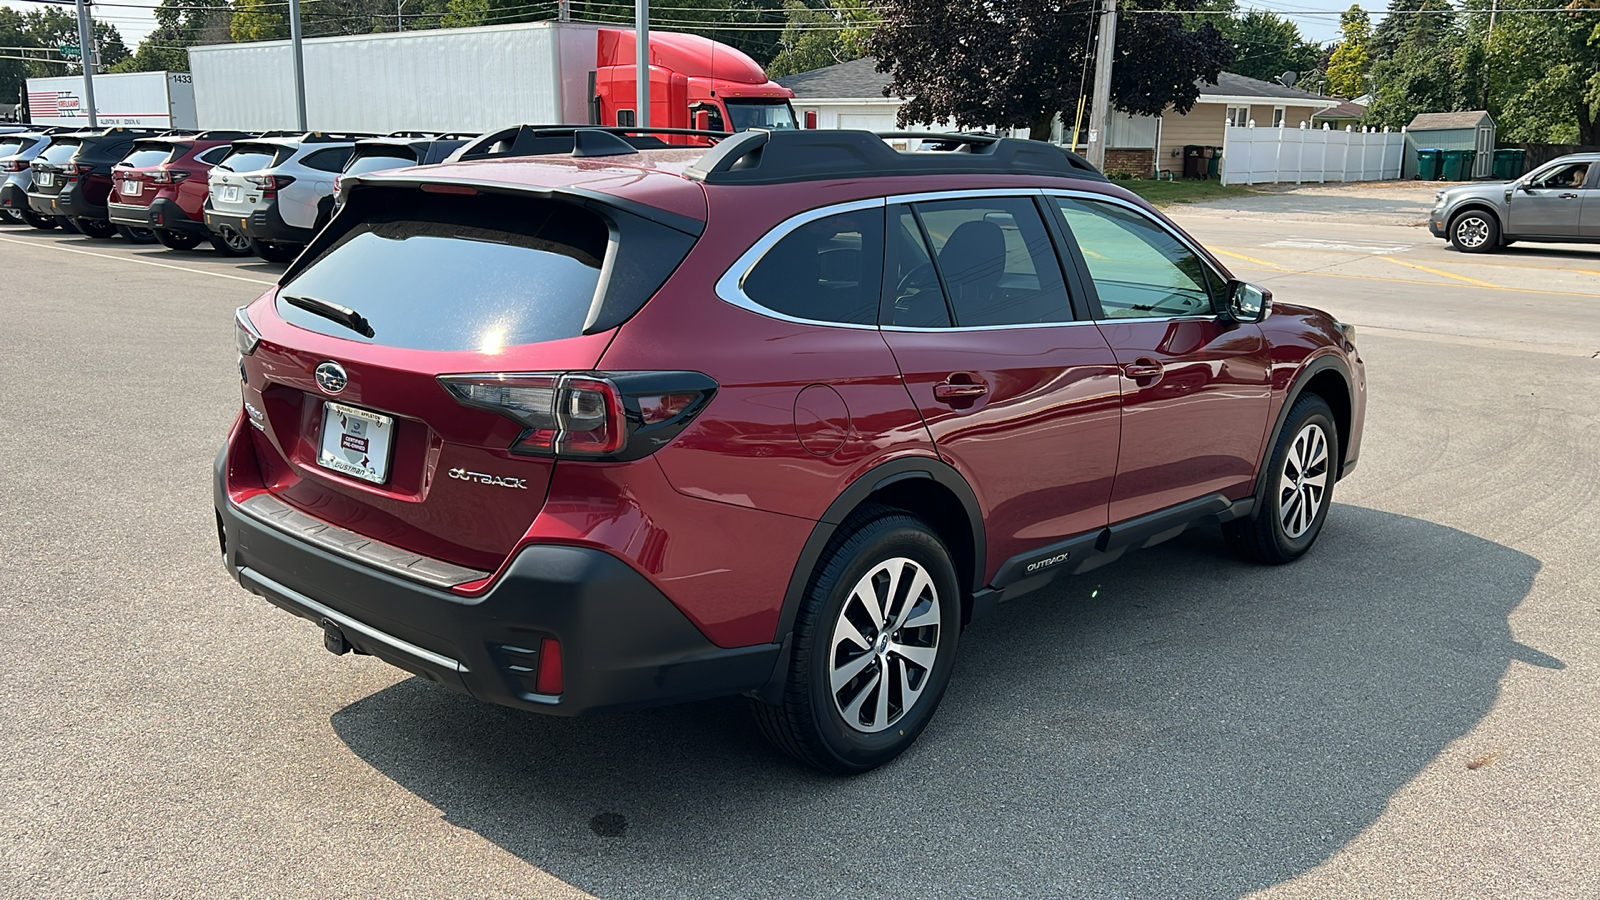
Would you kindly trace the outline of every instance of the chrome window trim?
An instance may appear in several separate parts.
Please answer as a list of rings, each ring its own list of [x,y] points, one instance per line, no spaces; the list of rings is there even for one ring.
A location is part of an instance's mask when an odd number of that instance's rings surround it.
[[[878,324],[847,323],[791,316],[763,306],[746,295],[743,289],[743,283],[755,266],[778,242],[803,225],[837,214],[873,209],[884,209],[888,204],[882,197],[829,205],[809,210],[790,217],[771,229],[742,254],[716,282],[715,292],[720,299],[732,305],[776,320],[798,324],[864,330],[878,330]]]
[[[1090,192],[1061,189],[1041,189],[1046,197],[1065,197],[1103,202],[1122,207],[1136,214],[1174,239],[1194,253],[1203,266],[1225,286],[1232,279],[1225,276],[1212,265],[1208,253],[1183,234],[1175,232],[1138,205],[1118,197]],[[1107,316],[1094,320],[1099,322],[1112,321],[1124,322],[1139,321],[1213,320],[1222,314],[1214,311],[1211,315],[1197,316],[1187,315],[1132,318],[1114,318]],[[1085,270],[1084,274],[1092,282],[1092,274]],[[1075,235],[1070,235],[1070,223],[1068,223],[1069,234],[1075,242]],[[1098,301],[1098,287],[1095,295]]]
[[[897,326],[887,325],[881,326],[881,331],[890,332],[921,333],[927,332],[950,333],[997,331],[1009,330],[1078,327],[1096,325],[1095,320],[1076,320],[1067,322],[1023,323],[1000,325],[940,327],[906,326]]]

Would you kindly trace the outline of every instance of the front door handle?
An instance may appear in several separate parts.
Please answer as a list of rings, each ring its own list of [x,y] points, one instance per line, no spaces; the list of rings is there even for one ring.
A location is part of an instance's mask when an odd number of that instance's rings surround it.
[[[1579,194],[1575,192],[1564,192],[1557,195],[1559,199],[1579,199]]]
[[[1158,378],[1164,373],[1164,368],[1160,362],[1145,358],[1140,358],[1133,363],[1124,365],[1123,370],[1126,377],[1136,380]]]
[[[949,403],[974,400],[988,393],[988,385],[980,383],[954,383],[947,381],[934,385],[934,396],[936,400]]]

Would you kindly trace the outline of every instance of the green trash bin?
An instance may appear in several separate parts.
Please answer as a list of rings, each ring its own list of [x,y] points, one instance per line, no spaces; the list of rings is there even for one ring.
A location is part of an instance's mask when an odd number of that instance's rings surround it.
[[[1525,159],[1526,151],[1522,149],[1503,149],[1494,151],[1493,164],[1493,178],[1509,181],[1518,178],[1525,170]]]
[[[1427,181],[1440,181],[1441,155],[1444,151],[1437,148],[1418,148],[1417,153],[1417,173],[1416,178]]]
[[[1471,150],[1447,150],[1442,153],[1441,174],[1441,180],[1448,181],[1464,181],[1471,179],[1472,165],[1475,152]]]
[[[1208,177],[1212,179],[1218,179],[1220,172],[1220,166],[1223,156],[1223,147],[1211,147],[1212,153],[1207,161],[1208,165]]]

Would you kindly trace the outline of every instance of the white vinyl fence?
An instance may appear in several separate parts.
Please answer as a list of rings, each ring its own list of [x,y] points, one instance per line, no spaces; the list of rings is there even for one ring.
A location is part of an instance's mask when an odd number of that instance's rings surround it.
[[[1221,176],[1223,184],[1236,184],[1370,181],[1400,178],[1405,142],[1404,128],[1399,132],[1348,129],[1341,131],[1308,128],[1258,127],[1253,126],[1226,126]]]

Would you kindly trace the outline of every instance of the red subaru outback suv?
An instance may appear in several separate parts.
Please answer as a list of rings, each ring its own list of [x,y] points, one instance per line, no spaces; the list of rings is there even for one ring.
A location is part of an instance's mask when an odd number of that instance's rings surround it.
[[[1355,466],[1365,407],[1365,374],[1348,325],[1244,283],[1164,217],[1069,153],[1039,142],[942,135],[934,150],[898,150],[867,131],[743,132],[706,150],[595,129],[524,130],[467,145],[454,163],[346,178],[344,208],[270,291],[237,314],[243,409],[216,462],[215,498],[224,562],[245,588],[321,626],[330,651],[367,653],[484,701],[564,715],[746,693],[773,742],[799,759],[836,773],[866,770],[901,753],[929,722],[948,682],[963,628],[1002,602],[1198,526],[1218,526],[1247,558],[1285,564],[1310,550],[1329,513],[1333,484]]]
[[[208,173],[228,152],[233,141],[253,137],[251,133],[232,131],[208,131],[190,134],[176,133],[138,141],[112,172],[114,183],[108,202],[109,220],[116,225],[152,231],[156,239],[168,249],[189,250],[207,240],[224,255],[238,256],[250,254],[249,241],[235,234],[215,235],[204,224],[202,211],[208,195]]]

